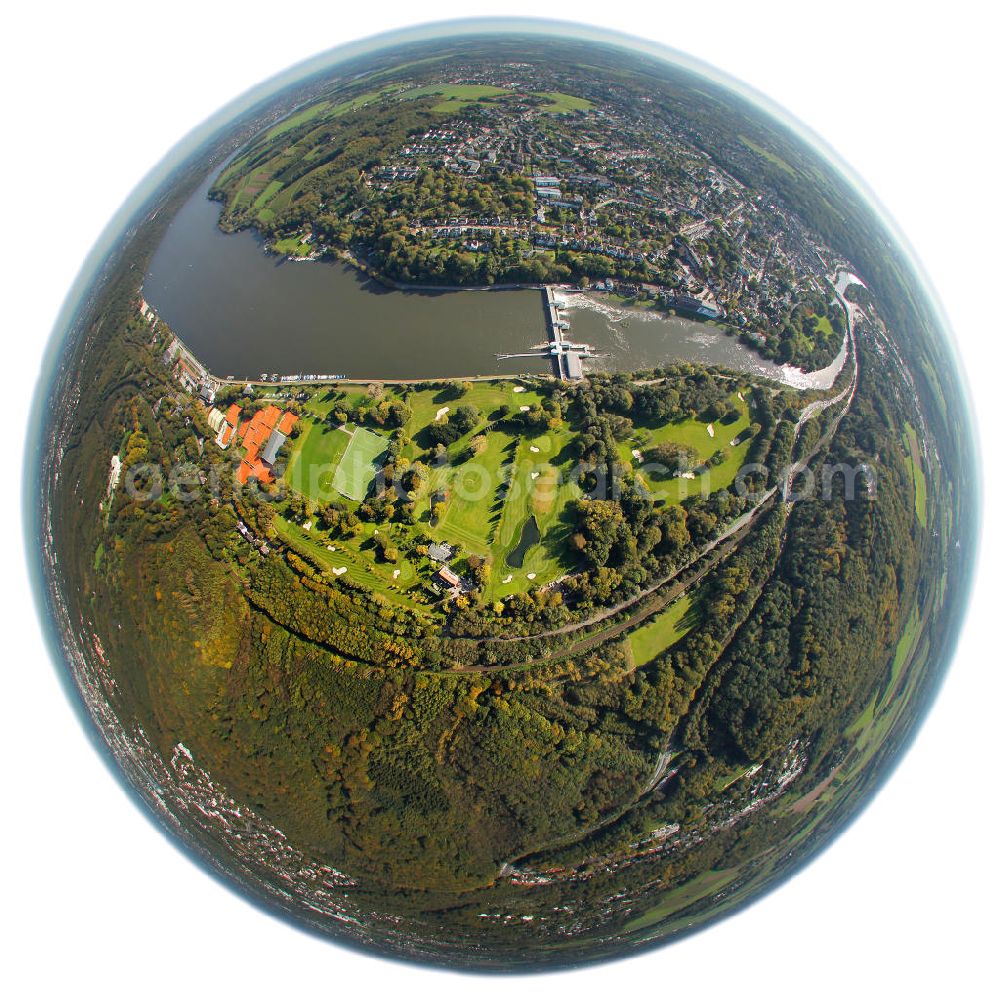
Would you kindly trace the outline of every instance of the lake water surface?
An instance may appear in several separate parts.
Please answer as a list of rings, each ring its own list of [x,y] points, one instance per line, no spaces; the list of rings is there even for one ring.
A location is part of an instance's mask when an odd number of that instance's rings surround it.
[[[174,331],[212,372],[222,377],[255,378],[262,373],[344,375],[355,379],[442,378],[482,375],[552,372],[545,357],[517,357],[499,361],[495,355],[521,353],[546,340],[544,300],[539,290],[402,291],[388,289],[344,263],[290,261],[264,253],[260,240],[252,233],[224,234],[217,225],[220,206],[207,199],[208,179],[177,214],[152,259],[142,293]],[[603,295],[559,292],[568,302],[569,338],[592,345],[600,356],[586,363],[590,369],[633,370],[683,360],[728,367],[796,384],[795,372],[766,362],[712,325],[642,309],[623,309]]]
[[[343,374],[353,378],[420,378],[551,372],[548,359],[519,357],[498,363],[495,354],[521,352],[546,340],[542,293],[537,290],[418,292],[389,290],[344,263],[288,261],[266,253],[253,233],[224,234],[217,227],[219,205],[206,199],[207,181],[180,210],[152,259],[143,294],[173,330],[211,371],[220,376],[257,377],[261,372]]]

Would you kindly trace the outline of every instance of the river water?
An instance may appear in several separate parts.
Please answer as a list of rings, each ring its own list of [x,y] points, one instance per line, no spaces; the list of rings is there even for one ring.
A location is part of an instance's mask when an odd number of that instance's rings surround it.
[[[592,346],[599,356],[587,362],[590,369],[631,370],[654,367],[680,361],[690,361],[748,372],[785,381],[783,369],[751,352],[735,338],[726,336],[717,326],[667,314],[653,309],[622,306],[605,294],[561,291],[557,295],[568,304],[561,312],[570,323],[569,338]]]
[[[212,373],[254,379],[262,373],[343,375],[355,379],[442,378],[482,375],[552,372],[547,357],[496,358],[496,354],[518,354],[546,340],[544,298],[539,290],[391,291],[344,263],[290,261],[264,253],[259,239],[252,233],[225,234],[218,229],[219,206],[207,199],[208,179],[177,214],[152,259],[142,294]],[[796,384],[795,374],[763,360],[711,325],[640,309],[619,309],[604,295],[559,292],[568,301],[569,339],[591,344],[601,356],[586,363],[590,369],[633,370],[682,359],[723,366]]]

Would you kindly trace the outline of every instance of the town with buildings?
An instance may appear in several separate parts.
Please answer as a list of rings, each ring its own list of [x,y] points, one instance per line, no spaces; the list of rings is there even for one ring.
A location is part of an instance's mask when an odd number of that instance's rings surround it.
[[[517,240],[533,250],[568,251],[606,259],[609,273],[630,269],[649,272],[650,281],[597,278],[587,283],[593,290],[661,299],[665,306],[708,319],[726,319],[736,327],[756,329],[755,318],[774,321],[807,289],[819,293],[830,255],[828,249],[808,235],[793,215],[745,187],[678,135],[663,131],[661,124],[643,116],[596,109],[555,116],[532,110],[511,117],[504,106],[476,105],[476,115],[461,115],[442,128],[432,128],[388,157],[388,162],[365,181],[370,189],[392,203],[395,188],[415,182],[420,169],[442,169],[477,179],[485,169],[530,177],[534,211],[519,218],[481,217],[429,217],[409,220],[413,236],[487,255],[499,240]],[[486,70],[447,82],[453,87],[481,85],[517,90],[532,85],[523,75]],[[522,74],[538,73],[535,67],[522,67]]]
[[[262,147],[273,158],[273,169],[256,146],[252,174],[241,173],[238,163],[222,177],[213,194],[224,202],[224,225],[260,228],[273,248],[297,260],[344,255],[393,283],[480,285],[507,283],[567,284],[726,325],[768,358],[808,367],[811,360],[828,362],[839,336],[807,322],[813,302],[825,299],[824,281],[834,255],[774,194],[756,191],[716,164],[701,148],[688,120],[672,121],[662,106],[594,86],[592,94],[574,77],[572,96],[559,89],[569,85],[559,72],[534,65],[484,63],[429,83],[416,78],[356,99],[368,115],[373,108],[403,117],[418,98],[439,97],[434,124],[380,148],[376,165],[353,171],[349,195],[329,164],[306,173],[286,190],[275,176],[292,155],[316,156],[315,141],[329,141],[331,127],[350,129],[354,116],[346,114]]]

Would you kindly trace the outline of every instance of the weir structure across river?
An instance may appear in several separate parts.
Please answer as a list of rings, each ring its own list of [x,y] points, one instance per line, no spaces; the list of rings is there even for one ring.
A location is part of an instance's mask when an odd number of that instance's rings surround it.
[[[590,345],[571,341],[566,336],[570,323],[561,316],[560,309],[565,306],[565,302],[559,298],[554,288],[546,284],[543,291],[545,299],[545,314],[548,343],[541,344],[522,353],[510,354],[497,353],[497,360],[504,360],[515,357],[527,357],[550,356],[556,377],[567,380],[579,379],[583,377],[582,359],[597,356]]]

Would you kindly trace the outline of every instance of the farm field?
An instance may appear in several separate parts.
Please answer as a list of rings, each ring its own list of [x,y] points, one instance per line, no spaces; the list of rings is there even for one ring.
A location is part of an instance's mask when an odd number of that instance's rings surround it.
[[[660,904],[633,918],[625,926],[624,930],[640,930],[655,925],[688,906],[717,891],[735,876],[736,869],[719,870],[711,869],[695,877],[673,892]]]
[[[304,123],[320,116],[331,106],[329,101],[320,101],[304,110],[291,114],[272,128],[266,135],[267,140],[271,140],[295,128]]]
[[[858,751],[878,745],[878,736],[888,723],[897,715],[906,699],[906,672],[916,658],[916,645],[920,635],[922,618],[914,608],[901,635],[891,664],[888,677],[883,687],[872,696],[864,709],[845,731],[845,735],[858,738]]]
[[[281,149],[258,165],[244,180],[234,197],[233,206],[252,205],[263,222],[273,216],[275,209],[285,207],[294,191],[300,186],[298,182],[288,185],[274,179],[281,169],[305,149],[309,150],[304,159],[309,160],[323,146],[312,146],[318,130],[326,123],[379,98],[394,87],[383,87],[335,105],[328,101],[321,101],[312,106],[292,114],[272,127],[263,138],[269,143],[309,122],[315,125],[290,146]],[[249,154],[244,154],[230,165],[220,176],[218,183],[223,184],[247,162]],[[281,201],[271,204],[280,192],[282,196]]]
[[[863,710],[845,731],[844,736],[855,741],[844,761],[823,781],[803,797],[786,805],[785,810],[793,812],[815,810],[817,805],[829,804],[836,796],[839,787],[854,780],[869,767],[872,761],[884,748],[886,740],[906,711],[927,663],[931,648],[926,636],[922,636],[922,616],[914,608],[899,640],[887,678],[881,689],[873,694]]]
[[[896,650],[891,667],[890,676],[885,695],[881,700],[884,704],[890,703],[893,699],[899,686],[903,672],[911,659],[911,654],[921,631],[922,619],[918,611],[915,607],[908,620]]]

